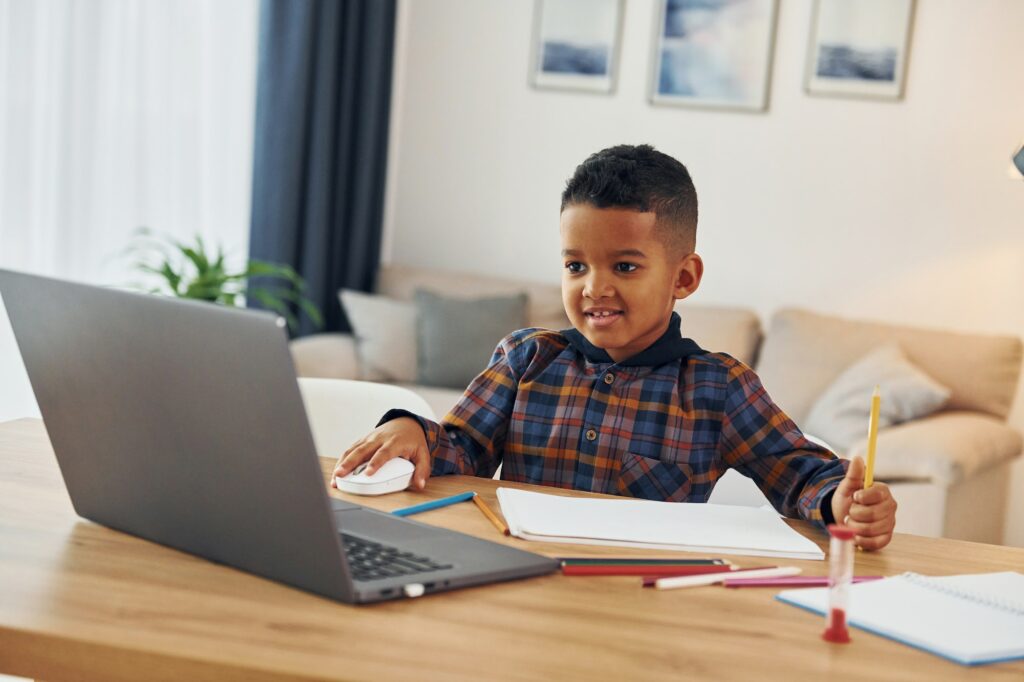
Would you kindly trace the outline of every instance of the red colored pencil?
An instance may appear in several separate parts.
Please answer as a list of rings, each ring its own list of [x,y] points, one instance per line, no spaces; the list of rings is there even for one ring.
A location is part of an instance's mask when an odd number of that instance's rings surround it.
[[[594,565],[580,565],[566,564],[562,566],[562,575],[573,576],[643,576],[656,575],[660,577],[726,572],[734,569],[732,565],[688,565],[684,564],[676,565],[624,565],[620,564]]]

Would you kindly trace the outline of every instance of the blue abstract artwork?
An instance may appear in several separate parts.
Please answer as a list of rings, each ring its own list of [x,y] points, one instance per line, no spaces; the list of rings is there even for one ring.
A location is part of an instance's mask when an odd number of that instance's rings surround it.
[[[662,17],[659,27],[652,98],[653,102],[753,109],[765,109],[767,102],[768,76],[777,3],[773,0],[663,0]]]

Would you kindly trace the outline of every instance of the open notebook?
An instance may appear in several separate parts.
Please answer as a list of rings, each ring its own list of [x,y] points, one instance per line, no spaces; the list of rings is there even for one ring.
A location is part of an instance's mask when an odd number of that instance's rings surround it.
[[[640,500],[575,498],[503,488],[498,488],[497,496],[512,535],[529,540],[568,543],[603,545],[801,559],[821,560],[825,555],[818,546],[792,529],[772,509],[697,503],[674,503]]]
[[[849,588],[848,620],[851,625],[901,642],[965,665],[972,665],[1024,658],[1024,574],[1013,572],[928,577],[910,573],[880,580],[855,584]],[[828,588],[785,590],[776,597],[781,601],[822,614],[828,607]]]

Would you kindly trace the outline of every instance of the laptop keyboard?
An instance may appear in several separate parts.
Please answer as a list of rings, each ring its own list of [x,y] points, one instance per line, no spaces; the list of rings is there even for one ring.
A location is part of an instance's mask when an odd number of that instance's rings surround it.
[[[355,537],[342,532],[343,543],[353,578],[360,581],[369,581],[452,568],[451,564],[440,564],[427,557],[417,555],[411,552],[403,551],[396,547]]]

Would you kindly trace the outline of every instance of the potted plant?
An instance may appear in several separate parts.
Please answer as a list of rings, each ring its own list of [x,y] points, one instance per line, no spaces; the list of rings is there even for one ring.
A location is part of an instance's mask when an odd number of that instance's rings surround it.
[[[159,278],[159,284],[147,289],[149,292],[236,306],[250,299],[257,301],[264,307],[281,315],[287,322],[289,329],[296,332],[298,325],[294,305],[304,311],[316,327],[322,327],[322,317],[315,304],[304,296],[305,282],[290,266],[250,259],[243,269],[234,272],[229,269],[223,249],[219,244],[214,255],[210,254],[201,236],[196,235],[192,244],[181,242],[168,236],[156,237],[147,228],[140,228],[136,233],[135,241],[129,249],[137,258],[136,269]],[[252,285],[251,278],[258,278],[269,285]]]

